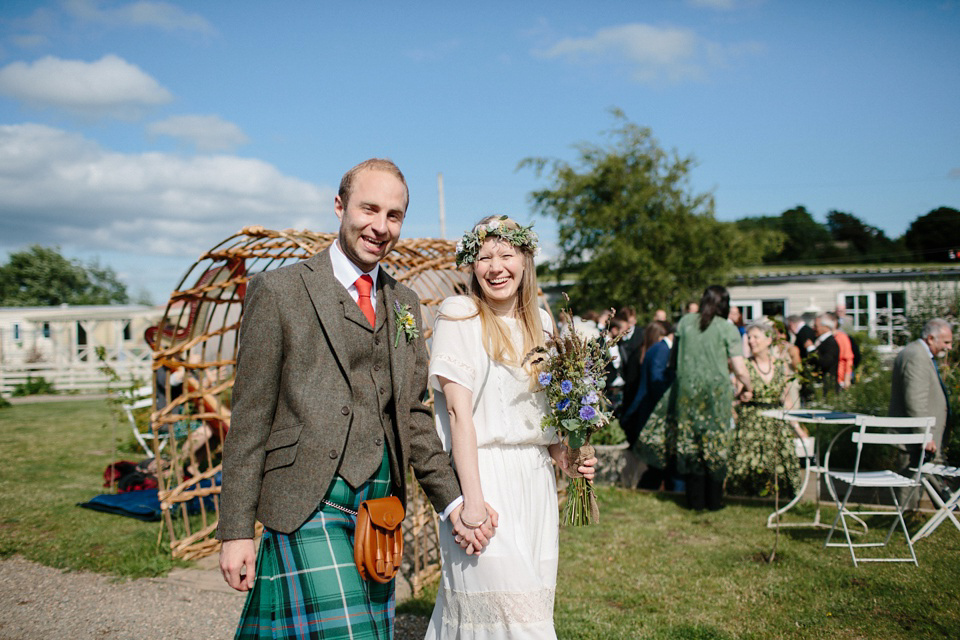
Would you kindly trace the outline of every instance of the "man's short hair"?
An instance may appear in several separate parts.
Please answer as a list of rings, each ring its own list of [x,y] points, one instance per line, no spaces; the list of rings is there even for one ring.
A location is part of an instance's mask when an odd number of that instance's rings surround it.
[[[922,332],[922,338],[926,338],[930,336],[934,336],[939,337],[940,332],[945,328],[952,332],[952,327],[949,322],[942,318],[937,317],[930,320],[924,325]]]
[[[614,317],[614,318],[622,320],[629,322],[630,318],[636,316],[635,310],[630,306],[625,306],[618,309]]]
[[[398,178],[403,185],[406,193],[406,200],[405,211],[409,204],[409,190],[404,175],[393,161],[385,158],[372,158],[362,162],[348,170],[343,176],[341,180],[338,193],[343,207],[346,208],[353,187],[353,183],[357,175],[366,170],[373,170],[384,171]]]
[[[834,316],[830,313],[823,313],[817,316],[817,320],[824,326],[831,330],[836,329],[837,325],[837,321]]]
[[[789,325],[796,323],[800,323],[804,321],[800,316],[795,314],[790,314],[786,319],[786,323]]]

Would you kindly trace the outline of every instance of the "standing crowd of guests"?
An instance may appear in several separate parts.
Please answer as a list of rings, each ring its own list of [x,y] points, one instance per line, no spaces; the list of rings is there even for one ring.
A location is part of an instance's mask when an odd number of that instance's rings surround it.
[[[730,305],[729,292],[720,285],[708,286],[699,301],[690,303],[674,326],[664,309],[658,309],[649,325],[639,327],[635,310],[629,307],[601,313],[586,313],[573,321],[580,332],[606,332],[610,338],[620,338],[611,350],[612,359],[607,380],[608,397],[630,446],[646,466],[638,484],[639,488],[685,492],[691,509],[722,509],[724,488],[752,495],[770,488],[774,469],[780,469],[779,484],[788,491],[799,489],[806,431],[799,425],[763,415],[768,409],[791,409],[851,387],[860,356],[857,343],[844,329],[846,310],[773,319],[761,318],[745,325],[739,308]]]

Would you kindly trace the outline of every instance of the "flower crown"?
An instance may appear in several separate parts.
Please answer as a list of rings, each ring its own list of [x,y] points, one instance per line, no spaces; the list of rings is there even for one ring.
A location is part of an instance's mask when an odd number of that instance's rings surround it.
[[[523,226],[513,229],[507,228],[505,224],[508,217],[504,215],[483,224],[475,226],[473,230],[466,232],[456,245],[456,262],[457,266],[474,263],[481,247],[488,236],[496,236],[516,247],[528,249],[536,254],[538,247],[538,235],[531,230],[533,225]]]

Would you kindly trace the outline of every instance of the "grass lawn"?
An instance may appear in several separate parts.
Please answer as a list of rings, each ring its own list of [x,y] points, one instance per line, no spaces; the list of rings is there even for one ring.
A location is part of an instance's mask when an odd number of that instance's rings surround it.
[[[75,505],[108,490],[103,487],[103,471],[116,455],[121,459],[140,460],[144,455],[128,452],[114,453],[114,433],[125,443],[130,429],[123,423],[114,430],[105,400],[78,400],[17,405],[0,410],[0,557],[18,554],[47,566],[75,570],[89,570],[125,577],[163,576],[171,567],[184,564],[173,561],[167,548],[158,546],[159,523],[150,523],[80,508]]]
[[[764,527],[770,505],[735,501],[718,513],[694,514],[677,505],[673,497],[600,486],[601,523],[591,527],[562,530],[556,613],[558,636],[563,640],[738,638],[960,638],[960,533],[949,522],[916,546],[920,567],[898,564],[869,564],[855,570],[845,549],[822,549],[824,530],[784,529],[774,565],[761,559],[771,549],[775,535]],[[79,508],[74,505],[102,491],[102,472],[113,456],[111,420],[104,401],[81,401],[17,406],[0,410],[0,555],[19,553],[32,560],[59,568],[92,570],[124,577],[159,575],[175,565],[165,548],[157,546],[159,523],[146,523]],[[430,615],[434,593],[400,605],[400,612]],[[813,507],[806,505],[788,519],[811,519]],[[906,551],[901,538],[895,538],[895,552]]]

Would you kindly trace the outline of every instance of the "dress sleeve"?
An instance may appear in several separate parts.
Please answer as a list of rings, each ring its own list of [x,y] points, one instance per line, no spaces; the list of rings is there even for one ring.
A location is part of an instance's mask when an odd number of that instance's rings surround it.
[[[436,389],[440,389],[439,377],[446,378],[474,392],[477,369],[476,366],[477,358],[475,353],[479,328],[479,317],[470,317],[476,310],[469,298],[460,296],[446,299],[441,305],[435,323],[432,344],[429,371],[430,384]]]
[[[727,359],[737,356],[744,356],[744,347],[743,339],[736,326],[728,321],[724,320],[722,324],[722,334],[727,353]]]

